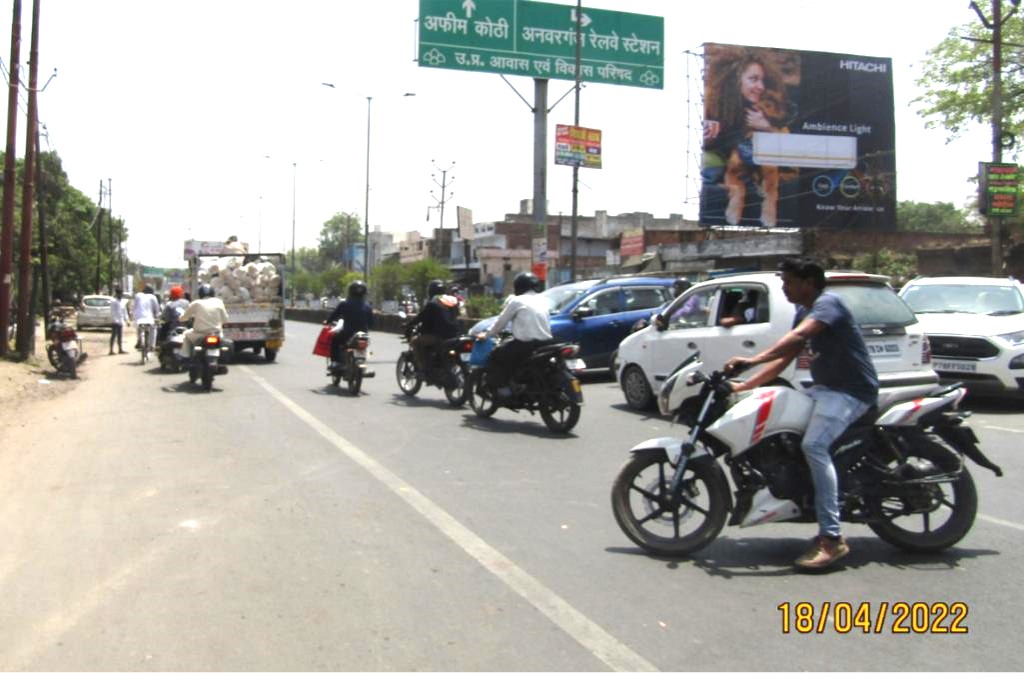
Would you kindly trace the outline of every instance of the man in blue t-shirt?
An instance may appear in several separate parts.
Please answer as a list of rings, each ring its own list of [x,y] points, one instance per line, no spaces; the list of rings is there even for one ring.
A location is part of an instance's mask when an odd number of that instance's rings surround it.
[[[815,503],[819,532],[810,549],[796,560],[796,566],[807,569],[822,569],[849,553],[849,546],[841,534],[837,476],[830,454],[830,446],[851,424],[877,402],[878,378],[859,328],[845,302],[838,296],[825,291],[825,275],[821,266],[810,260],[789,259],[779,265],[785,295],[797,308],[793,329],[772,346],[753,357],[733,357],[725,365],[726,374],[760,364],[768,365],[743,382],[732,383],[735,392],[753,389],[777,377],[806,346],[811,360],[811,374],[814,384],[806,393],[816,401],[802,443],[802,448],[810,468],[815,494]]]

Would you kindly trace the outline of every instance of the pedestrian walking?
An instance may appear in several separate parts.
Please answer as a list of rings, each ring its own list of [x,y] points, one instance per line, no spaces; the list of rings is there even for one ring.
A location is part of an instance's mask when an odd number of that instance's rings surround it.
[[[111,319],[111,335],[109,352],[110,356],[114,354],[114,346],[116,341],[119,355],[125,353],[122,343],[123,331],[124,326],[128,320],[127,299],[123,297],[123,293],[120,287],[115,287],[114,295],[116,300],[110,303]]]

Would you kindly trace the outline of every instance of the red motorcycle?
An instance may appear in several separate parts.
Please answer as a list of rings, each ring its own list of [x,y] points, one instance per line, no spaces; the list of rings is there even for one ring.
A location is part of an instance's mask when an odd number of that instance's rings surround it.
[[[71,379],[77,379],[77,366],[85,360],[87,356],[82,347],[82,341],[77,335],[76,331],[61,316],[55,316],[47,328],[47,337],[49,341],[47,348],[47,354],[49,361],[58,373],[67,373]]]

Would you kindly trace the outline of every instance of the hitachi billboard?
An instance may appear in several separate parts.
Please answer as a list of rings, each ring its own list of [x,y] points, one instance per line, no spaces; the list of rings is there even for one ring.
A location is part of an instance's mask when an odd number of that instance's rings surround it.
[[[704,45],[705,93],[700,221],[707,225],[888,229],[895,228],[895,170],[892,65],[888,58],[715,44]]]

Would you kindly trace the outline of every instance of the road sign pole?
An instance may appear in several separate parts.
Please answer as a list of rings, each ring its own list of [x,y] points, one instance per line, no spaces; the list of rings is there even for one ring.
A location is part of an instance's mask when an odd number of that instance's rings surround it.
[[[577,6],[575,18],[576,30],[575,53],[575,96],[574,125],[579,128],[580,122],[580,94],[581,72],[582,8],[582,0],[577,0]],[[577,247],[578,225],[578,177],[579,167],[576,163],[573,167],[572,194],[571,245],[571,259],[570,282],[575,282],[577,278]]]
[[[534,136],[533,215],[536,230],[543,227],[546,220],[546,148],[547,108],[548,79],[535,78],[534,127]]]

